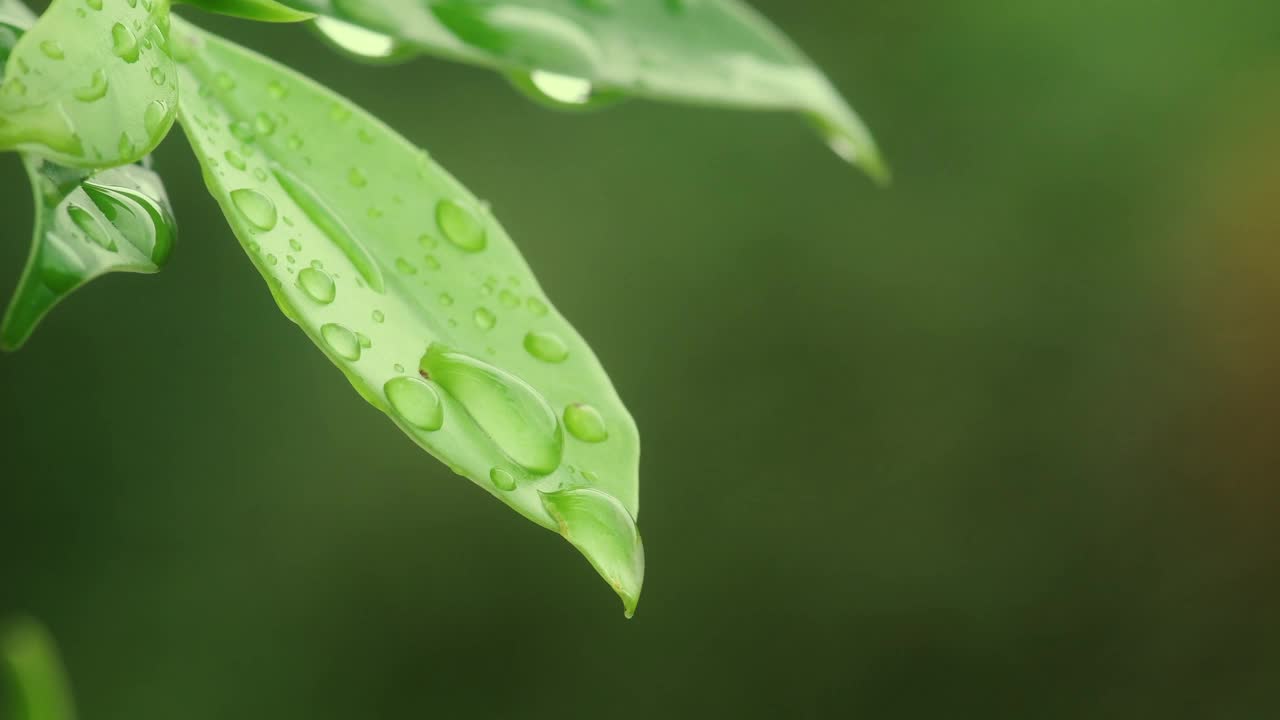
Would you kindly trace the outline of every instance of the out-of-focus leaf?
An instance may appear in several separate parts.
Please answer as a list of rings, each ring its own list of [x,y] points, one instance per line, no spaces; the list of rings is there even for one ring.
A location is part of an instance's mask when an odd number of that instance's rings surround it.
[[[580,548],[622,598],[628,615],[634,610],[642,584],[643,559],[634,519],[638,512],[638,432],[591,349],[548,301],[519,252],[485,205],[418,148],[348,101],[269,60],[174,19],[174,32],[184,91],[179,119],[204,169],[206,183],[282,309],[346,375],[353,386],[423,448],[535,523],[560,531]],[[543,497],[587,489],[613,512],[564,510],[554,513]]]
[[[271,0],[182,0],[186,3],[213,13],[265,22],[275,22],[286,23],[303,21],[313,18],[312,14],[291,8]]]
[[[0,700],[9,699],[0,710],[0,716],[6,720],[74,720],[75,712],[64,670],[54,640],[44,627],[33,619],[22,618],[9,621],[0,627],[0,690]]]
[[[44,315],[63,298],[92,279],[108,272],[155,272],[165,263],[172,246],[174,221],[160,177],[143,166],[131,165],[95,172],[61,166],[25,152],[22,156],[35,196],[36,216],[30,257],[0,326],[0,350],[15,350],[25,342]],[[35,19],[25,8],[14,0],[0,0],[0,62]]]
[[[21,37],[7,60],[5,78],[0,87],[0,149],[19,149],[43,156],[64,165],[85,168],[109,167],[136,162],[150,152],[167,134],[176,114],[177,76],[168,49],[169,0],[54,0],[42,17]]]
[[[492,68],[511,76],[516,85],[540,100],[563,107],[588,107],[616,100],[621,95],[759,110],[793,111],[810,117],[836,153],[882,182],[889,176],[872,138],[860,119],[825,76],[784,34],[740,0],[281,0],[288,5],[332,20],[323,29],[339,44],[358,54],[361,44],[379,57],[391,47],[407,47],[455,60]],[[374,34],[353,47],[342,39],[351,25]]]

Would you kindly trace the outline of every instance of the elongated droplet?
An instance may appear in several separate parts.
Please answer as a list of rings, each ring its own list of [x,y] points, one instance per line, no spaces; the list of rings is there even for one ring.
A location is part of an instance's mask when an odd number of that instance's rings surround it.
[[[54,60],[64,60],[65,54],[60,44],[56,41],[51,40],[47,40],[40,43],[40,51],[47,57]]]
[[[98,219],[85,209],[72,205],[68,205],[67,212],[73,223],[92,241],[104,249],[114,251],[118,248]]]
[[[334,323],[322,325],[321,332],[322,337],[328,346],[339,356],[350,361],[355,361],[360,358],[362,349],[356,334],[344,326]]]
[[[139,49],[136,37],[130,29],[121,23],[117,22],[113,26],[111,31],[112,37],[112,52],[127,63],[135,63],[139,57]]]
[[[497,488],[504,491],[510,491],[516,489],[516,479],[509,471],[496,467],[490,471],[490,479]]]
[[[144,127],[150,137],[155,138],[164,128],[165,123],[168,119],[168,109],[166,103],[160,100],[152,100],[147,106],[144,112]]]
[[[577,488],[541,494],[543,507],[558,525],[560,534],[583,553],[597,571],[622,599],[626,617],[633,617],[641,593],[645,566],[642,541],[634,520],[624,507],[617,499],[602,491],[588,488]]]
[[[525,336],[523,344],[527,352],[534,357],[549,363],[559,363],[568,358],[568,349],[559,336],[548,332],[530,332]]]
[[[470,211],[452,200],[444,199],[439,202],[436,211],[437,222],[446,239],[459,248],[467,252],[478,252],[484,249],[487,242],[484,226]]]
[[[531,473],[544,476],[554,471],[560,464],[563,451],[563,433],[556,415],[542,395],[518,377],[470,356],[436,344],[431,346],[419,365],[426,375],[457,400],[480,427],[508,457]]]
[[[585,442],[592,443],[602,442],[608,438],[607,428],[604,420],[598,411],[592,406],[581,403],[576,403],[567,406],[564,412],[565,426],[574,437]]]
[[[249,188],[243,188],[231,192],[230,197],[235,207],[249,223],[260,230],[269,230],[275,227],[277,220],[277,211],[273,202],[259,191]]]
[[[384,391],[394,411],[409,424],[415,428],[429,432],[439,430],[443,424],[443,406],[439,395],[431,385],[420,379],[412,377],[397,377],[384,384]]]
[[[322,270],[311,267],[307,267],[298,272],[298,284],[311,299],[320,304],[326,305],[332,302],[336,295],[336,287],[333,278]]]

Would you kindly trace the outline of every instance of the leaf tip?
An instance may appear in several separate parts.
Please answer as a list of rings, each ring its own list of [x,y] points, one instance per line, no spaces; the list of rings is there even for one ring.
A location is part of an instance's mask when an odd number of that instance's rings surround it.
[[[633,517],[617,499],[605,492],[590,488],[574,488],[540,493],[543,506],[556,522],[561,535],[581,552],[621,599],[624,607],[624,616],[629,619],[634,616],[641,595],[645,566],[643,544]]]

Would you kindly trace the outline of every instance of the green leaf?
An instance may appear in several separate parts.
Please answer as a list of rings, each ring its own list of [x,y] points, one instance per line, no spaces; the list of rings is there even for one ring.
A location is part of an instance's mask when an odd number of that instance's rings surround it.
[[[486,206],[418,148],[348,101],[269,60],[174,19],[183,92],[179,118],[204,170],[206,183],[283,311],[315,342],[367,401],[388,415],[417,444],[535,523],[560,531],[581,549],[633,612],[642,585],[642,556],[634,519],[638,512],[638,432],[591,349],[548,301],[519,252]],[[552,513],[542,495],[589,488],[614,504],[616,513]],[[579,542],[580,537],[599,537],[602,526],[617,542]]]
[[[882,182],[889,174],[866,127],[821,71],[774,26],[739,0],[281,0],[287,5],[331,19],[320,29],[338,28],[334,41],[359,54],[362,44],[379,56],[390,47],[412,47],[426,53],[495,69],[511,77],[517,86],[543,101],[565,107],[588,107],[616,100],[619,95],[756,110],[792,111],[810,117],[835,152]],[[339,24],[361,28],[375,35],[353,45],[342,40],[351,30]]]
[[[37,23],[19,40],[7,62],[5,80],[0,86],[0,149],[19,149],[41,155],[64,165],[86,168],[110,167],[139,161],[161,141],[171,127],[176,110],[177,80],[174,65],[167,52],[169,15],[168,0],[55,0]]]
[[[0,681],[0,688],[7,688],[8,692],[0,695],[0,701],[7,695],[8,702],[0,716],[9,720],[74,720],[75,712],[64,670],[52,637],[42,625],[32,619],[22,618],[8,622],[0,630]]]
[[[14,350],[23,345],[41,319],[62,299],[91,280],[110,272],[155,273],[165,264],[173,245],[174,221],[161,181],[154,172],[138,164],[94,172],[62,167],[24,153],[23,158],[36,197],[36,220],[31,253],[16,291],[0,325],[0,350]]]
[[[290,23],[308,20],[314,17],[311,13],[302,12],[270,0],[184,0],[185,3],[213,13],[265,22]]]
[[[111,272],[155,272],[165,263],[172,246],[174,222],[160,178],[150,170],[135,164],[96,172],[64,167],[27,153],[21,153],[35,196],[36,214],[31,253],[19,284],[0,324],[0,350],[13,350],[25,343],[41,319],[63,298],[95,277]],[[16,41],[35,19],[17,0],[0,0],[0,61],[6,57]]]

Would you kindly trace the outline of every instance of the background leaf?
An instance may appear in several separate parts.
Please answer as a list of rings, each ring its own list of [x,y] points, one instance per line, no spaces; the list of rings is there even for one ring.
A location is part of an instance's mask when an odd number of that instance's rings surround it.
[[[640,592],[644,562],[633,518],[638,514],[638,437],[635,425],[589,347],[553,308],[509,238],[484,205],[423,152],[349,102],[275,63],[174,19],[183,86],[180,113],[182,125],[203,166],[207,184],[282,309],[346,375],[363,398],[390,416],[415,442],[531,520],[571,538],[601,534],[580,525],[604,518],[614,542],[576,543],[633,611]],[[599,491],[592,497],[611,511],[552,515],[543,496],[584,488]]]
[[[160,177],[145,167],[133,165],[96,172],[64,167],[25,152],[21,154],[35,197],[36,214],[31,253],[19,284],[0,324],[0,350],[15,350],[23,344],[46,313],[63,298],[95,277],[111,272],[157,272],[170,255],[174,233],[174,221]],[[16,0],[0,0],[0,63],[7,57],[15,42],[34,21],[34,16]]]
[[[544,102],[572,108],[611,102],[621,93],[660,100],[729,106],[746,109],[795,111],[811,118],[835,152],[882,182],[889,174],[866,127],[821,71],[775,27],[739,0],[291,0],[284,0],[288,5],[332,19],[320,25],[338,44],[358,52],[347,40],[352,25],[385,36],[381,42],[365,39],[374,57],[383,57],[388,47],[409,47],[448,58],[492,68],[510,75],[517,86]]]
[[[85,168],[108,167],[136,162],[152,150],[169,131],[176,111],[177,75],[167,51],[168,0],[55,0],[31,29],[18,42],[8,60],[4,82],[0,86],[0,149],[20,149],[37,153],[62,164]]]
[[[5,720],[74,720],[75,712],[62,664],[53,638],[41,624],[29,618],[19,618],[0,625],[0,688],[9,691],[0,695],[0,701],[8,698],[7,707],[0,703]]]
[[[185,3],[213,13],[266,22],[296,22],[312,19],[312,14],[299,11],[270,0],[184,0]]]

